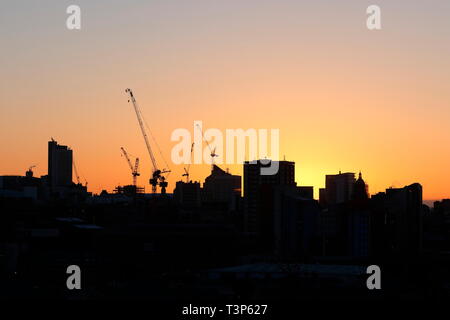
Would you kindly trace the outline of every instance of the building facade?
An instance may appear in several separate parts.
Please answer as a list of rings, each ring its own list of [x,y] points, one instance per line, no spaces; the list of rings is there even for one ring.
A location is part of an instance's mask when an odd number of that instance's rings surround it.
[[[66,146],[60,145],[53,139],[48,142],[48,179],[50,188],[53,192],[57,192],[59,188],[64,187],[62,188],[71,186],[72,182],[72,169],[73,153],[71,149]]]

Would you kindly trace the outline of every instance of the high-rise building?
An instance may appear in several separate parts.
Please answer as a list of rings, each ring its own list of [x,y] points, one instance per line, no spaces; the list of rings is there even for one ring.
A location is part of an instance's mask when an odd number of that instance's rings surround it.
[[[362,173],[360,171],[358,179],[354,183],[352,199],[347,208],[347,225],[348,247],[348,254],[354,257],[367,257],[373,253],[373,230],[374,226],[373,217],[369,204],[368,187],[362,177]]]
[[[371,212],[369,207],[362,206],[358,205],[348,207],[347,220],[347,244],[348,254],[353,257],[368,257],[371,253],[371,244],[372,237],[371,230]]]
[[[378,254],[389,254],[404,258],[410,256],[414,256],[420,252],[422,248],[423,226],[423,221],[422,185],[415,183],[401,188],[390,188],[371,197],[371,205],[373,213],[374,222],[376,223],[375,240],[376,250]]]
[[[60,145],[53,139],[48,142],[48,179],[50,187],[52,191],[57,191],[58,188],[63,187],[69,187],[72,183],[72,167],[73,153],[71,149],[66,146]]]
[[[253,233],[273,233],[273,186],[296,186],[295,179],[295,163],[288,161],[278,161],[278,172],[273,175],[261,175],[261,168],[272,164],[265,164],[259,160],[255,162],[250,162],[246,161],[244,164],[244,218],[245,231]]]
[[[409,255],[413,255],[419,253],[422,248],[422,186],[417,183],[401,188],[391,188],[386,190],[386,200],[387,218],[388,224],[394,226],[394,232],[393,247],[396,252]]]
[[[325,187],[325,191],[320,193],[321,197],[320,202],[321,204],[332,205],[343,203],[348,201],[352,199],[353,192],[354,188],[355,178],[355,173],[343,173],[339,172],[339,174],[333,175],[326,175]],[[325,199],[322,197],[325,196]]]
[[[274,250],[276,255],[280,258],[307,258],[313,255],[318,246],[320,213],[320,207],[317,201],[310,198],[303,197],[297,188],[292,186],[277,186],[273,188],[274,190],[274,203],[273,207],[274,221]]]

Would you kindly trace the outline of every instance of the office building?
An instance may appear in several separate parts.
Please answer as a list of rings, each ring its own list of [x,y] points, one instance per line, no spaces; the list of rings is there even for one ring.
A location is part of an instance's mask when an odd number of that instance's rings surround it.
[[[60,145],[53,139],[48,142],[48,179],[50,187],[53,192],[57,192],[59,188],[64,187],[62,188],[71,186],[72,182],[72,169],[73,153],[71,149],[66,146]]]
[[[320,193],[320,203],[327,205],[334,205],[347,202],[352,199],[353,192],[354,188],[355,178],[355,173],[343,173],[339,172],[339,174],[333,175],[326,175],[325,187],[325,191]]]
[[[274,196],[273,214],[274,214],[274,247],[276,256],[282,259],[307,259],[314,255],[318,250],[319,238],[320,207],[317,201],[311,198],[307,198],[300,196],[297,188],[290,186],[277,186],[273,188]]]
[[[386,198],[387,220],[388,225],[394,226],[393,233],[394,233],[393,246],[396,252],[407,255],[414,255],[420,252],[422,248],[422,186],[418,182],[402,188],[391,188],[386,190]]]
[[[278,161],[278,172],[273,175],[261,175],[261,168],[265,166],[270,166],[270,164],[261,163],[261,159],[255,162],[244,162],[244,227],[247,232],[258,234],[265,239],[268,243],[272,243],[273,231],[273,187],[278,186],[290,186],[295,187],[295,163],[288,161]]]

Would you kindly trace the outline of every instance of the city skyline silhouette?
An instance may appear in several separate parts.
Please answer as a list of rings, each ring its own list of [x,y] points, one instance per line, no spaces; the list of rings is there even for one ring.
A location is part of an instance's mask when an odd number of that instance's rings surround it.
[[[445,57],[450,48],[441,40],[446,31],[448,2],[438,1],[433,5],[404,6],[383,1],[378,4],[389,13],[384,29],[372,32],[366,29],[366,8],[357,1],[349,1],[344,5],[286,1],[283,6],[269,0],[264,7],[252,1],[245,4],[234,2],[215,4],[200,0],[195,7],[178,1],[172,5],[159,1],[148,4],[130,4],[125,13],[117,2],[107,8],[82,0],[79,4],[85,14],[81,31],[68,31],[65,25],[65,7],[44,2],[37,4],[14,3],[1,13],[5,25],[0,34],[8,43],[0,55],[8,63],[3,70],[0,149],[8,151],[0,167],[0,174],[21,174],[31,165],[37,164],[36,175],[45,174],[45,142],[51,136],[77,151],[76,160],[80,171],[87,178],[91,190],[97,193],[128,182],[128,171],[120,155],[120,147],[124,146],[140,157],[143,176],[149,176],[151,165],[132,112],[122,89],[130,86],[136,90],[143,113],[168,159],[171,147],[170,134],[177,128],[191,129],[194,120],[202,120],[206,128],[268,128],[280,129],[280,160],[284,155],[298,164],[297,182],[322,188],[324,174],[340,171],[364,171],[372,192],[382,191],[388,186],[400,187],[419,180],[424,186],[424,199],[431,200],[449,197],[450,154],[440,146],[448,144],[450,135],[446,127],[449,97],[446,88]],[[209,174],[209,166],[192,167],[192,177],[202,181]],[[169,182],[169,190],[183,173],[183,166],[174,167]],[[229,169],[241,175],[240,166]]]
[[[450,1],[444,0],[429,2],[376,0],[373,4],[354,0],[226,0],[78,1],[74,3],[45,0],[29,2],[19,0],[3,4],[0,14],[1,61],[0,98],[0,300],[41,301],[144,301],[149,311],[160,309],[176,318],[199,315],[215,317],[253,314],[262,308],[270,319],[279,311],[295,308],[290,317],[300,314],[309,302],[319,302],[322,309],[332,300],[345,303],[407,301],[447,301],[450,296],[450,129],[450,72]]]

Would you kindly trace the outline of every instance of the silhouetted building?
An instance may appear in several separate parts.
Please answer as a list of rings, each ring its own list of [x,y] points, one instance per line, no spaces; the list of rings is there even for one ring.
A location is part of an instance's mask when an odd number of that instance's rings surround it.
[[[321,211],[320,218],[320,232],[322,239],[322,245],[321,252],[323,256],[331,255],[335,255],[338,251],[339,246],[338,244],[339,232],[341,228],[340,221],[338,220],[339,216],[337,210],[326,207]]]
[[[320,188],[319,191],[319,204],[322,206],[326,206],[327,201],[326,200],[326,189],[324,188]]]
[[[446,231],[450,231],[450,199],[443,199],[442,201],[438,201],[434,202],[433,213],[433,215],[441,217],[440,218],[441,224],[445,227]],[[450,235],[450,232],[446,232],[446,233]]]
[[[214,165],[211,173],[205,180],[203,187],[203,200],[206,202],[219,202],[228,203],[229,210],[234,210],[241,195],[241,177],[237,175],[233,175],[223,170],[216,165]]]
[[[433,208],[436,213],[440,212],[441,213],[446,216],[449,216],[450,219],[450,199],[444,199],[440,201],[435,201],[433,205]]]
[[[369,198],[368,191],[368,187],[364,180],[362,179],[362,175],[360,171],[358,179],[354,182],[354,184],[352,198],[354,200],[361,200],[363,201],[368,199]]]
[[[353,190],[354,186],[355,178],[355,173],[340,173],[336,175],[326,175],[325,187],[325,191],[320,193],[321,198],[320,201],[321,204],[332,205],[346,202],[352,199]]]
[[[0,197],[11,198],[28,198],[33,200],[37,200],[42,196],[43,190],[41,179],[33,177],[28,170],[25,176],[0,176]]]
[[[244,223],[246,232],[259,233],[263,233],[269,229],[272,229],[273,224],[272,207],[273,195],[272,186],[296,186],[295,179],[295,163],[287,161],[278,161],[278,172],[273,175],[261,175],[261,167],[270,167],[270,163],[264,164],[259,160],[255,162],[246,161],[244,164]]]
[[[305,259],[314,255],[314,251],[318,250],[319,238],[320,207],[317,201],[310,198],[301,197],[297,188],[290,186],[275,186],[274,190],[274,229],[275,253],[279,258],[286,259],[300,258]]]
[[[299,196],[306,199],[314,199],[314,188],[311,186],[297,186],[297,191]]]
[[[143,194],[145,190],[144,189],[143,187],[139,187],[134,185],[127,185],[123,186],[118,186],[114,189],[114,193],[120,194],[124,194],[128,196],[133,197],[137,195],[138,194]]]
[[[422,245],[422,185],[415,183],[400,189],[387,189],[386,191],[388,214],[390,222],[395,224],[396,237],[395,238],[395,248],[402,253],[415,254],[421,251]]]
[[[348,248],[349,256],[363,258],[367,257],[373,253],[372,246],[373,239],[372,238],[372,212],[369,204],[368,187],[363,179],[360,171],[358,179],[354,183],[352,196],[352,200],[348,204],[347,226]]]
[[[183,207],[200,207],[201,203],[201,197],[200,182],[191,182],[193,181],[187,182],[179,181],[176,183],[176,187],[174,191],[174,198],[177,203]]]
[[[432,213],[428,215],[427,223],[428,225],[428,237],[427,241],[428,243],[428,247],[436,248],[439,247],[443,249],[450,248],[450,199],[444,199],[441,201],[435,201],[433,208]]]
[[[422,248],[422,238],[423,234],[422,225],[422,214],[423,210],[422,203],[422,186],[417,183],[401,188],[393,188],[387,189],[385,193],[379,193],[372,197],[372,205],[375,210],[377,215],[383,215],[383,230],[381,231],[384,237],[383,252],[394,254],[398,256],[413,256],[419,253]]]
[[[350,256],[355,257],[368,257],[371,252],[371,212],[368,207],[364,208],[359,207],[351,209],[348,215],[348,252]]]
[[[73,154],[71,149],[66,146],[60,145],[53,139],[48,142],[48,179],[52,192],[58,192],[60,187],[67,187],[71,186],[72,182],[72,166]]]

